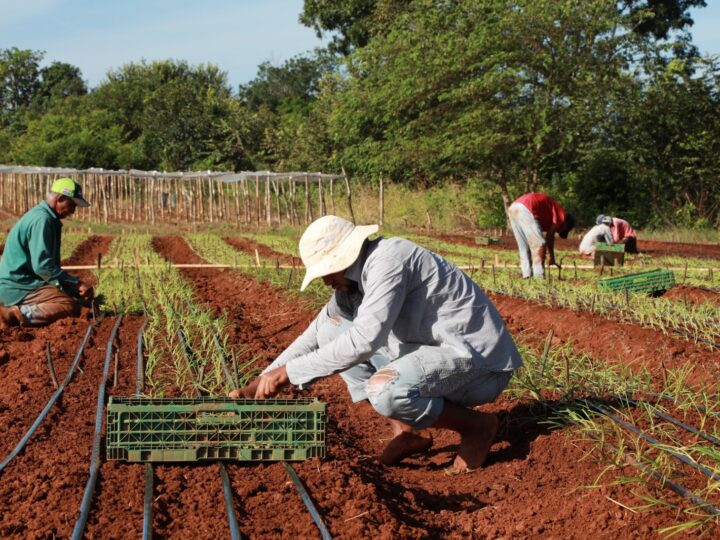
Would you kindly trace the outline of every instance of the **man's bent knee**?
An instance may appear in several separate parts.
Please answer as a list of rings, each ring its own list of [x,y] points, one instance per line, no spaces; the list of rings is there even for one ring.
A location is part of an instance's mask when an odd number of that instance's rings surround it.
[[[398,373],[393,367],[386,367],[381,369],[372,376],[370,378],[367,383],[367,392],[368,400],[379,414],[388,417],[392,417],[395,406],[395,398],[394,394],[390,389],[391,383],[398,379]]]
[[[51,301],[34,304],[24,304],[20,305],[20,310],[24,317],[26,324],[33,326],[44,326],[63,318],[80,316],[81,310],[81,306],[80,302],[68,296],[64,298],[56,298]]]

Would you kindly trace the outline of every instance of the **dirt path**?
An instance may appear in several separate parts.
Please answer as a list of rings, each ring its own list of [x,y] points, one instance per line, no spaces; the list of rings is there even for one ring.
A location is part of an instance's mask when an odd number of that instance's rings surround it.
[[[108,251],[110,245],[114,238],[112,235],[94,235],[89,237],[78,246],[70,257],[62,261],[62,264],[66,266],[75,265],[81,265],[96,264],[98,255],[105,255]]]
[[[552,431],[540,423],[544,417],[524,404],[503,400],[491,408],[502,413],[503,427],[486,466],[479,472],[458,477],[447,476],[443,471],[452,461],[458,440],[447,432],[437,432],[433,451],[393,469],[380,466],[376,458],[390,434],[385,421],[373,412],[352,404],[339,376],[316,382],[310,393],[329,403],[328,458],[299,464],[297,468],[336,536],[349,538],[434,537],[529,537],[541,535],[568,538],[604,537],[611,529],[612,535],[646,537],[659,528],[673,523],[673,516],[657,511],[634,514],[612,503],[608,497],[630,506],[641,504],[628,488],[616,486],[587,490],[580,487],[594,484],[606,464],[585,456],[588,446],[572,444],[564,432]],[[287,346],[313,316],[283,298],[282,292],[231,271],[184,269],[183,274],[192,282],[202,302],[237,319],[237,335],[246,335],[244,342],[266,362]],[[243,532],[252,536],[291,536],[305,512],[301,506],[288,506],[288,497],[293,497],[277,464],[251,467],[230,466],[235,493],[242,506],[241,519]],[[154,247],[175,262],[197,262],[197,256],[178,238],[155,238]],[[253,470],[250,481],[244,472]],[[635,474],[627,469],[619,474]]]
[[[243,237],[226,237],[222,239],[229,245],[242,252],[253,254],[257,251],[258,255],[283,265],[292,265],[301,266],[302,262],[299,258],[277,252],[265,245]]]
[[[695,304],[709,303],[720,307],[720,292],[691,286],[679,285],[665,292],[663,296],[674,300],[684,302],[686,301]]]

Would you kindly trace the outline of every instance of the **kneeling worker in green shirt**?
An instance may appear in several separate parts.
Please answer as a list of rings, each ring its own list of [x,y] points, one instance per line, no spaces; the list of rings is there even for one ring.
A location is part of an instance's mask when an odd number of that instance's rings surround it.
[[[92,287],[64,271],[60,265],[60,256],[62,220],[72,215],[77,207],[86,207],[90,204],[83,198],[81,186],[71,178],[61,178],[54,181],[44,200],[21,217],[9,232],[0,264],[0,328],[17,325],[43,326],[61,318],[79,315],[82,304],[91,301],[95,295]]]

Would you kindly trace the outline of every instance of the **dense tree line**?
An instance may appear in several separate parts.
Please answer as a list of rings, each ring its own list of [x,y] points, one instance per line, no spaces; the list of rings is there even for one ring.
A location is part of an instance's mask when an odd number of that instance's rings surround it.
[[[229,86],[226,75],[213,65],[192,66],[183,61],[139,62],[111,70],[97,88],[88,90],[77,67],[57,62],[40,69],[43,52],[13,49],[0,50],[0,162],[54,166],[180,170],[207,169],[346,170],[361,181],[374,182],[380,177],[415,187],[432,187],[449,181],[466,187],[465,193],[488,208],[479,219],[488,225],[503,221],[502,207],[524,191],[541,190],[555,194],[586,223],[598,212],[620,214],[640,225],[720,226],[720,104],[718,59],[701,57],[691,41],[689,8],[705,7],[704,0],[486,0],[305,0],[300,22],[332,37],[329,47],[292,59],[279,66],[260,64],[256,78],[236,90]]]

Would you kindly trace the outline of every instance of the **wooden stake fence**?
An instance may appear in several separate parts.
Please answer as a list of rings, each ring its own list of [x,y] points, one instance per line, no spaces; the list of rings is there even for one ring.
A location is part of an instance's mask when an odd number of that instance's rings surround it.
[[[170,223],[230,223],[259,226],[263,222],[266,226],[308,224],[317,216],[327,215],[325,182],[329,184],[330,210],[335,213],[335,200],[334,179],[345,179],[347,203],[350,214],[354,218],[350,185],[345,175],[300,172],[294,173],[252,172],[234,173],[163,173],[139,171],[108,171],[100,169],[82,170],[0,166],[0,208],[16,215],[23,214],[43,199],[55,178],[71,177],[82,185],[85,198],[92,204],[89,208],[74,215],[76,219],[93,222],[112,223],[127,222],[145,224]],[[304,200],[304,216],[301,224],[298,200]],[[255,182],[251,189],[248,182]]]

